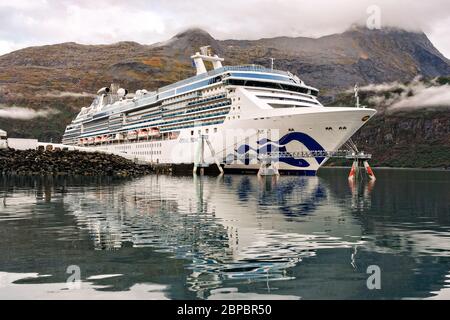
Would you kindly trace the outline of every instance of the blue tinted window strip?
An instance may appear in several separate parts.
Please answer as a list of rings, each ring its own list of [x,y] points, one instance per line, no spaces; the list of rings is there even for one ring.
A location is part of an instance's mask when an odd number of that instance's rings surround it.
[[[182,123],[186,122],[199,120],[204,119],[211,118],[219,116],[228,114],[229,111],[227,110],[228,111],[224,111],[211,114],[207,115],[201,115],[188,117],[184,119],[181,120],[181,119],[166,121],[161,123],[160,125],[167,125],[177,123]]]
[[[188,91],[194,90],[199,88],[205,86],[215,83],[215,78],[211,78],[192,84],[179,88],[176,89],[176,94],[180,94],[184,93]]]
[[[232,76],[244,78],[248,78],[267,79],[280,81],[293,82],[289,77],[280,76],[276,75],[263,74],[251,73],[244,73],[232,72],[231,75]]]
[[[173,90],[159,94],[159,99],[162,99],[170,96],[175,94],[175,90]]]
[[[133,126],[135,126],[144,123],[146,123],[146,126],[153,123],[153,122],[161,120],[161,118],[151,118],[153,119],[148,119],[141,121],[140,121],[133,123],[129,123],[124,126],[125,129],[126,127],[126,131],[127,130],[138,128]]]
[[[164,132],[174,130],[176,130],[188,128],[192,128],[204,126],[217,124],[221,124],[223,123],[225,119],[222,120],[210,122],[200,123],[198,123],[187,125],[180,126],[176,126],[172,128],[164,128],[160,130],[160,132]]]
[[[231,101],[227,101],[227,102],[220,103],[199,108],[187,109],[183,111],[175,113],[166,114],[162,117],[165,118],[170,118],[176,116],[194,113],[196,112],[200,112],[206,110],[215,109],[213,108],[221,109],[230,105],[231,105]],[[185,107],[181,108],[184,109],[185,109]]]
[[[191,128],[195,127],[211,125],[217,124],[221,124],[225,121],[225,117],[224,115],[223,119],[204,122],[199,123],[194,121],[196,123],[185,125],[187,124],[182,124],[178,126],[171,128],[162,128],[161,127],[160,132],[169,131],[178,129]],[[122,129],[123,130],[117,130],[113,132],[103,131],[104,132],[101,131],[93,133],[85,134],[77,137],[77,139],[80,138],[95,136],[101,134],[114,134],[127,131],[130,130],[130,129],[126,130]],[[136,130],[136,129],[148,127],[148,125],[147,125],[131,129],[132,130]]]

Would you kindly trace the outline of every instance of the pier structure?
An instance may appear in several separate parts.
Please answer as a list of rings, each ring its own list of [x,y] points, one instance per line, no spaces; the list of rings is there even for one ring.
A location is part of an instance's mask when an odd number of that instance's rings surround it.
[[[270,152],[259,154],[257,158],[261,162],[261,166],[258,175],[279,175],[276,165],[280,158],[286,158],[290,157],[299,159],[306,158],[329,158],[353,160],[352,168],[350,169],[349,180],[355,180],[360,172],[360,168],[364,168],[370,180],[377,180],[368,162],[373,156],[363,151],[355,151],[353,148],[349,150],[327,151],[316,151],[294,152]],[[244,159],[248,155],[238,155],[236,159]]]
[[[350,182],[354,182],[360,175],[360,168],[364,167],[365,171],[366,171],[367,175],[371,181],[375,181],[376,178],[368,162],[372,158],[372,154],[368,154],[363,151],[359,151],[357,145],[350,138],[345,145],[351,150],[346,156],[346,159],[353,160],[353,162],[350,173],[348,178]]]
[[[363,152],[356,153],[352,152],[346,156],[346,159],[353,160],[353,163],[348,177],[349,181],[353,181],[359,177],[359,174],[360,168],[364,168],[370,180],[374,181],[376,178],[368,162],[371,158],[372,156]]]
[[[193,173],[195,176],[197,173],[198,168],[200,168],[200,175],[204,175],[204,169],[205,167],[209,167],[209,163],[205,162],[205,146],[207,146],[216,165],[219,170],[220,174],[224,173],[222,166],[221,166],[219,161],[216,156],[216,153],[210,141],[209,140],[207,135],[201,135],[199,139],[199,142],[197,146],[197,150],[194,162]]]
[[[173,164],[153,163],[140,160],[134,155],[118,151],[104,150],[101,147],[97,148],[75,146],[49,142],[39,142],[34,139],[26,139],[25,143],[17,143],[16,148],[20,150],[31,149],[36,149],[44,151],[65,150],[76,150],[86,152],[97,152],[117,155],[140,164],[147,164],[151,166],[155,172],[165,173],[174,172],[185,172],[190,169],[195,176],[199,170],[200,176],[204,174],[206,169],[216,165],[220,174],[224,173],[223,165],[227,164],[227,159],[218,157],[221,152],[216,152],[209,140],[207,135],[201,135],[199,140],[193,164]],[[294,158],[298,159],[311,158],[324,158],[329,159],[333,158],[354,160],[348,178],[351,183],[360,177],[361,168],[363,168],[371,181],[375,181],[376,178],[368,162],[372,157],[372,155],[358,150],[355,144],[351,140],[346,144],[347,150],[329,151],[276,152],[257,153],[256,158],[261,165],[257,173],[260,176],[279,176],[278,165],[279,159],[286,158]],[[248,160],[248,154],[236,154],[233,160]],[[208,150],[211,157],[214,161],[212,162],[204,160]],[[215,170],[207,170],[210,172]],[[23,145],[23,148],[18,147]]]

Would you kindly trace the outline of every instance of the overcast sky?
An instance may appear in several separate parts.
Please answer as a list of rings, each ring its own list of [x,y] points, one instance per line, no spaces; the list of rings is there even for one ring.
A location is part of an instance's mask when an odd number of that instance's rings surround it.
[[[145,44],[166,40],[178,32],[190,27],[200,27],[210,32],[212,36],[218,39],[254,39],[277,36],[304,36],[315,37],[344,31],[353,23],[365,23],[368,17],[367,8],[372,5],[379,5],[382,25],[401,27],[416,31],[423,30],[441,52],[450,58],[450,1],[446,0],[261,0],[172,0],[168,1],[142,0],[65,0],[0,0],[0,54],[2,54],[28,46],[59,43],[72,41],[85,44],[98,44],[122,41],[135,41]]]

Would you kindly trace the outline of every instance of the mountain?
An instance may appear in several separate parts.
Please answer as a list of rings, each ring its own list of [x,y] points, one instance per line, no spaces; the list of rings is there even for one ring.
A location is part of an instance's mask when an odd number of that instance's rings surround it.
[[[322,89],[334,91],[344,88],[352,87],[357,82],[361,84],[409,80],[420,74],[427,78],[450,74],[450,61],[437,50],[424,33],[418,33],[389,28],[373,31],[360,27],[354,27],[343,33],[327,36],[316,39],[300,37],[294,38],[282,37],[250,41],[242,40],[217,40],[205,31],[200,29],[189,29],[176,35],[167,41],[151,45],[143,45],[133,42],[122,42],[110,45],[84,45],[69,43],[37,47],[31,47],[0,56],[0,85],[34,87],[32,89],[93,92],[100,87],[113,81],[120,81],[123,85],[132,90],[143,88],[152,89],[195,74],[195,70],[191,67],[190,56],[203,45],[210,45],[215,52],[225,57],[225,64],[255,63],[270,66],[270,58],[275,58],[275,68],[287,70],[299,75],[308,83]]]
[[[426,77],[433,77],[450,74],[450,61],[441,54],[433,45],[424,33],[417,33],[396,29],[369,30],[361,27],[354,27],[346,32],[336,35],[326,36],[318,39],[300,38],[283,38],[264,39],[253,42],[247,42],[245,45],[250,53],[256,53],[258,48],[264,52],[250,57],[253,62],[266,64],[269,56],[276,57],[276,68],[288,69],[292,72],[300,75],[305,81],[323,89],[339,89],[351,87],[355,84],[378,83],[394,81],[407,81],[420,74]],[[225,41],[227,45],[241,47],[238,41]]]
[[[339,93],[353,87],[356,82],[362,85],[397,81],[404,82],[412,80],[418,75],[428,78],[450,75],[450,61],[437,50],[424,33],[407,31],[393,28],[385,28],[381,30],[370,30],[356,25],[345,32],[315,39],[302,37],[281,37],[253,40],[218,40],[202,29],[188,29],[163,42],[147,45],[130,42],[121,42],[109,45],[85,45],[69,43],[26,48],[0,56],[0,128],[7,130],[13,136],[36,137],[42,140],[59,141],[64,129],[81,107],[90,104],[94,92],[114,81],[132,92],[142,88],[151,90],[196,74],[189,57],[204,45],[210,45],[214,51],[224,57],[226,65],[254,63],[269,66],[271,57],[275,59],[275,68],[289,71],[300,76],[307,83],[320,89],[323,103],[333,104]],[[11,106],[36,110],[47,110],[46,117],[25,118],[13,113]],[[11,110],[7,118],[2,110]]]
[[[191,28],[177,34],[169,40],[165,42],[155,44],[154,47],[162,47],[167,54],[178,55],[182,54],[181,59],[190,61],[190,56],[199,50],[201,46],[209,45],[214,53],[221,55],[223,53],[221,45],[219,41],[215,39],[207,32],[201,29],[195,28]]]

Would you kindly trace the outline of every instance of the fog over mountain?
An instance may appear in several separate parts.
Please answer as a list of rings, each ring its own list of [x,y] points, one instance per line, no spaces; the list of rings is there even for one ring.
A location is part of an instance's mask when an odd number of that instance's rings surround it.
[[[249,39],[254,40],[266,37],[288,36],[293,37],[317,37],[345,31],[351,23],[365,24],[369,16],[373,13],[372,6],[378,6],[382,27],[394,26],[411,31],[424,31],[436,45],[446,56],[450,56],[450,37],[448,37],[448,27],[450,23],[450,2],[445,0],[412,1],[402,0],[348,0],[344,2],[335,0],[318,0],[314,1],[302,0],[227,0],[211,0],[206,3],[200,0],[145,1],[141,0],[120,1],[116,0],[100,0],[96,1],[78,0],[61,1],[57,0],[16,0],[0,2],[0,54],[30,46],[68,42],[76,42],[86,44],[114,43],[121,41],[134,41],[145,44],[163,41],[172,35],[190,27],[197,27],[207,30],[217,39]]]
[[[41,110],[36,110],[29,108],[25,107],[11,106],[0,104],[0,118],[8,119],[23,120],[30,120],[36,118],[45,118],[53,114],[58,113],[58,111],[54,110],[45,109]]]
[[[375,94],[369,98],[369,104],[377,106],[383,105],[387,106],[387,110],[391,112],[410,111],[416,109],[426,109],[430,110],[435,109],[450,109],[450,85],[447,84],[441,85],[433,79],[430,83],[426,83],[422,82],[420,76],[407,84],[396,81],[391,83],[376,84],[372,84],[359,88],[360,92],[366,92]],[[352,89],[346,92],[352,93]]]

